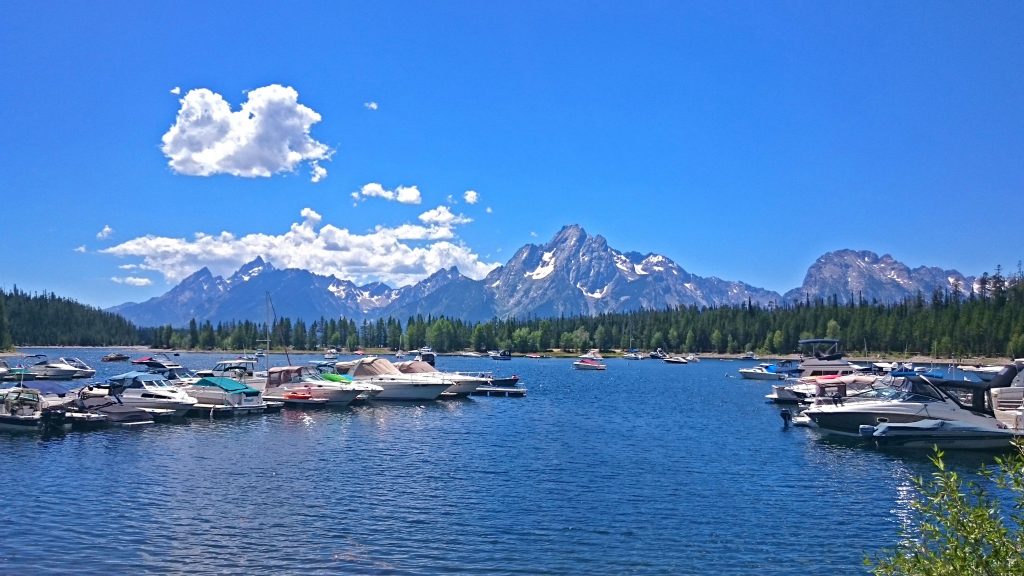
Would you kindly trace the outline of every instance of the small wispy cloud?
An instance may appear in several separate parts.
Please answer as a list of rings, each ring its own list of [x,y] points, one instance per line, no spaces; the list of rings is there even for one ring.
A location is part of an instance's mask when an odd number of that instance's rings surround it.
[[[380,183],[367,183],[359,190],[351,194],[354,200],[363,200],[374,197],[383,199],[389,201],[396,201],[403,204],[420,204],[422,201],[422,196],[417,186],[399,186],[392,190],[385,189]]]
[[[112,277],[111,279],[114,283],[140,287],[148,286],[152,284],[152,280],[147,278],[127,276],[128,277]]]
[[[479,194],[474,190],[468,190],[463,193],[463,198],[465,202],[472,205],[477,203],[479,199]]]
[[[103,239],[107,238],[112,234],[114,230],[108,225],[104,225],[104,226],[96,235],[96,239]]]
[[[531,231],[529,234],[531,238],[532,237],[534,238],[538,237],[538,235],[535,231]]]
[[[369,110],[374,111],[378,110],[379,106],[377,102],[373,101],[363,102],[364,109],[365,108]]]
[[[472,219],[462,215],[455,215],[447,206],[441,205],[436,208],[420,214],[418,218],[424,223],[429,225],[448,226],[472,223]]]
[[[181,88],[177,86],[169,90],[169,93],[175,95],[180,95],[181,93]]]
[[[492,214],[493,212],[492,208],[490,207],[486,207],[485,212],[488,214]]]
[[[273,84],[247,92],[247,99],[236,112],[222,96],[205,88],[189,90],[180,100],[181,105],[175,122],[162,138],[162,150],[172,171],[179,174],[194,176],[225,174],[249,178],[268,177],[281,172],[293,172],[300,163],[309,162],[312,182],[320,182],[327,174],[318,162],[330,160],[334,150],[310,137],[310,127],[321,120],[320,114],[298,102],[298,93],[294,88]]]
[[[81,245],[73,249],[74,252],[79,253],[86,253],[87,251],[86,247],[85,245]]]

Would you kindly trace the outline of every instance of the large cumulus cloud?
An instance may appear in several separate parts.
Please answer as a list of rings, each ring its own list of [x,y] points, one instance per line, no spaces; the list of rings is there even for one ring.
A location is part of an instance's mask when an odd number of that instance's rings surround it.
[[[220,95],[204,88],[189,90],[182,99],[176,121],[162,138],[162,149],[172,170],[180,174],[199,176],[226,174],[244,177],[268,177],[279,172],[293,172],[300,163],[308,163],[312,182],[319,182],[328,172],[318,163],[329,159],[333,151],[310,136],[310,127],[321,120],[320,114],[298,102],[298,92],[293,88],[274,84],[249,91],[247,100],[238,111],[232,111],[229,103]]]

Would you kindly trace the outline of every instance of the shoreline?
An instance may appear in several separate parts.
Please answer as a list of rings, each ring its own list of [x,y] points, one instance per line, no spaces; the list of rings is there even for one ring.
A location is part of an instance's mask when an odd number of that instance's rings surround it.
[[[1003,365],[1012,363],[1014,359],[1006,357],[991,357],[973,356],[958,358],[937,358],[921,354],[905,355],[895,354],[891,356],[851,354],[843,357],[853,363],[890,362],[894,361],[930,364],[977,365]],[[254,351],[240,350],[194,350],[160,349],[140,346],[34,346],[16,347],[15,351],[0,352],[0,358],[15,358],[25,356],[17,349],[22,348],[38,350],[89,349],[100,349],[116,351],[133,351],[139,354],[164,354],[187,353],[192,354],[231,355],[252,354]],[[775,362],[785,360],[801,360],[800,354],[782,354],[758,355],[757,358],[744,358],[744,353],[693,353],[701,359],[734,360],[757,362]],[[387,349],[369,348],[363,350],[366,356],[391,356],[394,351]],[[564,352],[559,349],[544,354],[550,354],[550,358],[577,358],[580,352]],[[615,349],[603,353],[606,360],[620,358],[626,351]],[[324,350],[287,350],[291,354],[321,354]],[[437,353],[437,356],[461,356],[461,352]],[[524,353],[512,353],[513,358],[526,358]],[[272,350],[268,353],[274,355],[284,354],[284,351]]]

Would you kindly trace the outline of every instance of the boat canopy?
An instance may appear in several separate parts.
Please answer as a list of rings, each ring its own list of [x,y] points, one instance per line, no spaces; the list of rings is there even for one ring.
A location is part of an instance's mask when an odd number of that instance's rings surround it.
[[[302,382],[305,379],[314,379],[319,377],[318,373],[312,372],[310,368],[305,366],[277,366],[269,369],[267,375],[267,388],[283,386],[285,384]]]
[[[14,381],[5,382],[0,389],[34,389],[45,395],[54,395],[61,397],[79,387],[79,384],[69,381],[45,380],[31,380],[31,386],[25,386],[22,382]]]
[[[424,361],[420,360],[413,360],[411,361],[402,362],[395,365],[401,373],[435,373],[439,371],[435,367]]]
[[[350,362],[338,362],[336,365],[338,372],[347,374],[355,378],[368,378],[377,376],[402,374],[396,366],[386,359],[375,357],[369,357]]]
[[[259,391],[231,378],[223,377],[208,376],[202,378],[194,384],[194,386],[205,387],[216,387],[230,393],[242,393],[247,396],[257,396],[261,393]]]
[[[124,383],[137,380],[142,382],[149,381],[167,381],[167,378],[163,375],[158,373],[137,371],[131,371],[129,372],[113,376],[107,379],[109,382]]]

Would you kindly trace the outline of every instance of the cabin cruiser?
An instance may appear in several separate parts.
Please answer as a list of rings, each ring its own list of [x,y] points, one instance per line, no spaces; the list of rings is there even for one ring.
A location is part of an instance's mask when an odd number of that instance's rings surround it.
[[[852,396],[858,396],[876,388],[890,389],[897,381],[894,377],[885,377],[863,374],[849,374],[842,376],[825,376],[801,378],[795,380],[791,380],[786,384],[772,385],[772,392],[764,396],[767,400],[780,404],[809,404],[814,403],[823,398],[831,401],[837,398],[846,398]]]
[[[68,380],[74,378],[80,369],[61,362],[51,362],[45,354],[36,354],[25,357],[38,359],[36,362],[28,366],[27,370],[35,375],[36,378],[43,379]]]
[[[17,386],[0,390],[0,429],[18,431],[32,431],[37,432],[60,431],[65,428],[66,420],[65,411],[59,406],[51,406],[38,389]]]
[[[424,346],[419,349],[415,358],[415,360],[419,360],[427,363],[434,367],[436,360],[436,355],[432,348],[428,346]]]
[[[257,413],[262,412],[268,407],[260,391],[232,378],[215,376],[205,376],[184,388],[185,392],[197,400],[196,410],[210,410],[211,414],[216,412],[237,413]]]
[[[324,352],[323,357],[326,360],[332,360],[338,358],[338,351],[334,348],[330,348]]]
[[[364,382],[353,382],[350,378],[340,377],[336,379],[330,378],[314,369],[306,366],[281,366],[268,369],[264,398],[292,403],[321,404],[344,407],[362,395],[371,396],[383,390],[380,386]]]
[[[840,376],[857,373],[859,367],[855,366],[848,361],[843,359],[844,355],[840,339],[804,339],[799,341],[800,348],[806,352],[799,365],[800,372],[798,376],[802,378],[824,376]]]
[[[418,374],[404,374],[387,359],[370,356],[351,361],[338,362],[335,366],[338,374],[350,376],[355,382],[366,382],[380,386],[384,389],[372,398],[376,400],[436,400],[453,382]]]
[[[655,351],[650,352],[648,356],[652,359],[665,359],[668,355],[664,352],[662,348],[658,347]]]
[[[511,360],[512,356],[510,350],[502,350],[498,351],[489,351],[488,354],[489,357],[494,360]]]
[[[109,396],[112,390],[118,394],[123,404],[152,412],[169,410],[172,416],[183,416],[198,403],[195,397],[190,396],[180,387],[176,386],[162,374],[137,371],[132,371],[108,378],[105,383],[91,385],[82,389],[85,395],[98,397]]]
[[[646,357],[640,352],[636,350],[630,350],[623,354],[622,358],[628,360],[641,360]]]
[[[186,368],[163,353],[158,353],[151,356],[141,357],[131,361],[132,364],[144,367],[151,372],[162,374],[175,385],[188,385],[196,382],[199,378],[196,374]]]
[[[684,357],[679,355],[673,355],[663,359],[664,362],[672,364],[687,364],[688,360]]]
[[[254,358],[236,358],[219,360],[212,369],[195,370],[195,376],[199,378],[210,376],[225,377],[232,378],[259,390],[263,390],[266,383],[266,372],[256,372],[258,361]]]
[[[486,378],[480,376],[468,374],[442,372],[425,362],[412,360],[396,363],[395,366],[404,374],[418,374],[448,382],[450,386],[442,393],[447,396],[468,396],[480,386],[490,385],[490,381]]]
[[[980,383],[965,381],[933,381],[927,378],[904,378],[891,398],[880,400],[815,406],[803,411],[823,433],[850,436],[874,436],[880,425],[886,425],[878,435],[890,438],[900,434],[918,436],[930,430],[936,441],[948,435],[951,446],[966,447],[965,442],[957,436],[972,430],[979,438],[979,443],[989,442],[988,433],[993,430],[1010,430],[1021,434],[1021,420],[1019,411],[997,413],[992,400],[992,390],[1007,386],[1020,371],[1020,366],[1008,365],[989,383]],[[908,428],[898,425],[935,420],[958,422],[957,426],[941,426],[926,424]],[[1015,425],[1009,427],[1007,420]]]
[[[91,367],[82,360],[76,357],[59,357],[57,364],[65,364],[74,368],[77,370],[74,378],[91,378],[96,375],[96,370]]]

